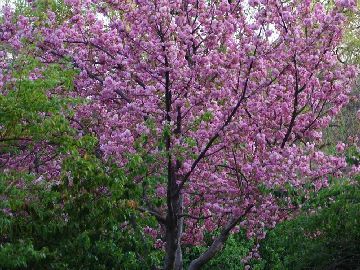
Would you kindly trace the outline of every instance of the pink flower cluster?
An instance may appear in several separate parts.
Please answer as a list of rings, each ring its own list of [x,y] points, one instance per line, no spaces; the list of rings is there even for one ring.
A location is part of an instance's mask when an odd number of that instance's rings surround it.
[[[317,190],[327,185],[327,176],[347,166],[342,156],[328,156],[318,148],[322,140],[321,130],[326,127],[346,103],[356,72],[356,68],[338,63],[335,50],[342,38],[342,28],[346,20],[342,12],[343,8],[353,8],[354,1],[336,1],[337,7],[328,11],[319,3],[313,5],[312,1],[290,1],[286,4],[277,0],[241,1],[171,1],[159,0],[89,1],[67,0],[73,15],[59,25],[51,23],[55,15],[48,16],[50,22],[32,30],[43,38],[39,41],[33,40],[37,47],[37,56],[44,62],[70,61],[81,72],[76,80],[76,95],[89,101],[77,110],[77,120],[88,122],[88,128],[99,137],[103,158],[114,158],[118,165],[125,168],[130,154],[139,153],[144,157],[152,157],[145,176],[141,179],[151,176],[167,176],[167,167],[174,171],[175,183],[170,187],[161,180],[153,186],[157,199],[169,196],[169,190],[178,188],[183,197],[182,212],[185,220],[181,241],[190,244],[203,244],[204,232],[211,232],[226,225],[230,216],[242,217],[239,226],[246,229],[249,238],[265,238],[266,230],[287,217],[295,207],[288,196],[288,188],[304,192],[309,185]],[[17,29],[15,41],[24,35],[19,26],[10,25],[4,28]],[[166,214],[170,206],[165,203],[157,210]],[[338,143],[337,152],[343,152],[344,144]],[[1,36],[3,40],[9,36],[7,29]],[[155,232],[147,228],[147,232],[155,237]],[[121,15],[112,16],[113,8]],[[16,47],[18,42],[6,39]]]

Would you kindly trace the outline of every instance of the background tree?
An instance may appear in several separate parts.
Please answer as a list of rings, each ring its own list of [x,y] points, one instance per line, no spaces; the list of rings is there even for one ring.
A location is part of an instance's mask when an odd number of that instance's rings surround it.
[[[340,179],[333,179],[330,188],[323,190],[308,202],[302,209],[302,213],[293,220],[282,223],[269,233],[266,240],[261,244],[261,249],[263,269],[358,269],[360,264],[360,255],[358,247],[360,242],[359,215],[360,192],[359,183],[360,178],[358,176],[350,180]],[[359,153],[349,153],[350,158],[349,162],[359,163]]]
[[[123,171],[112,164],[100,159],[97,152],[98,144],[96,137],[89,131],[81,127],[74,117],[74,108],[85,101],[80,98],[71,97],[74,77],[78,72],[68,63],[45,64],[35,58],[33,44],[16,38],[14,26],[29,32],[25,25],[29,22],[24,16],[40,16],[34,26],[38,26],[46,21],[43,11],[49,8],[50,1],[43,2],[39,1],[34,5],[15,5],[16,11],[8,21],[9,10],[5,10],[2,20],[0,50],[1,60],[0,133],[0,269],[114,269],[144,269],[139,262],[150,267],[158,263],[160,251],[152,250],[152,239],[143,233],[143,227],[155,224],[154,219],[142,218],[135,210],[135,200],[138,196],[139,192],[129,180],[131,176],[123,177]],[[64,15],[61,3],[52,2],[53,10]]]

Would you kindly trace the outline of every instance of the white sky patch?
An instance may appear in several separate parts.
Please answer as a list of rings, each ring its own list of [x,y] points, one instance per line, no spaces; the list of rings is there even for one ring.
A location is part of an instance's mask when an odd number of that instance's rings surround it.
[[[15,2],[17,1],[13,0],[0,0],[0,10],[6,5],[11,5],[9,6],[13,7],[15,6]]]
[[[96,15],[97,19],[104,22],[104,25],[107,26],[110,24],[110,19],[109,17],[104,15],[103,13],[97,12]]]
[[[246,0],[242,2],[242,6],[246,16],[249,23],[251,23],[255,21],[253,17],[256,12],[256,7],[250,7],[249,3],[249,0]],[[17,2],[18,3],[22,3],[23,4],[27,2],[26,0],[0,0],[0,14],[2,9],[5,5],[10,5],[11,7],[15,7]],[[111,19],[107,16],[97,11],[96,15],[97,19],[104,22],[104,25],[107,26],[109,25]],[[273,31],[273,33],[269,38],[270,42],[271,42],[275,41],[278,37],[279,36],[274,26],[272,25],[268,25],[265,27],[269,30]]]
[[[254,17],[257,12],[257,8],[259,7],[251,7],[249,4],[249,0],[247,0],[242,2],[242,7],[244,11],[244,13],[246,17],[246,21],[251,24],[256,22],[254,21],[256,21]],[[277,40],[280,35],[276,28],[274,24],[267,24],[263,26],[265,27],[265,29],[261,29],[256,32],[257,34],[260,30],[261,32],[261,36],[265,38],[265,35],[264,30],[267,31],[269,30],[272,31],[272,35],[267,37],[270,43],[272,43]],[[258,5],[261,6],[262,6],[262,4]]]

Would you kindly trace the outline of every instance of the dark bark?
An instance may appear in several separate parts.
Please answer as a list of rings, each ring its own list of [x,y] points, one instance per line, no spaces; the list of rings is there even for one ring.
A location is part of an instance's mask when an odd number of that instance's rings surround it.
[[[176,256],[179,255],[180,249],[180,240],[181,233],[178,229],[182,229],[181,219],[178,214],[179,214],[181,207],[181,196],[171,196],[175,191],[177,187],[175,173],[175,169],[169,161],[169,168],[168,172],[169,174],[168,181],[167,202],[167,206],[168,210],[166,218],[165,226],[166,230],[166,235],[165,242],[166,240],[165,253],[166,251],[165,260],[165,270],[174,270],[176,263]]]
[[[183,225],[184,217],[179,217],[178,215],[178,227],[177,244],[177,248],[175,256],[175,270],[182,270],[183,268],[183,261],[181,243],[181,236],[183,232]],[[183,197],[184,196],[180,195],[179,202],[179,212],[178,210],[179,215],[182,215],[183,209]]]
[[[175,223],[169,220],[169,224],[167,224],[166,231],[166,235],[165,242],[166,240],[165,253],[166,251],[164,269],[167,270],[174,270],[175,266],[175,261],[177,246],[178,245],[177,240],[177,227]]]
[[[164,270],[174,270],[175,266],[176,251],[177,251],[179,239],[178,226],[178,218],[179,200],[179,196],[172,196],[177,189],[176,176],[176,167],[174,165],[173,158],[171,152],[171,136],[169,131],[165,136],[165,141],[167,156],[167,212],[165,226],[166,231],[165,236],[165,242],[166,240],[165,249],[165,259]],[[165,101],[166,119],[166,123],[169,125],[171,121],[170,113],[172,108],[172,96],[170,78],[170,72],[166,71],[164,76],[165,82]],[[168,58],[166,54],[166,50],[165,46],[161,46],[164,53],[165,66],[169,68],[169,62]],[[160,41],[165,42],[160,26],[159,33]],[[169,126],[165,127],[169,129]]]

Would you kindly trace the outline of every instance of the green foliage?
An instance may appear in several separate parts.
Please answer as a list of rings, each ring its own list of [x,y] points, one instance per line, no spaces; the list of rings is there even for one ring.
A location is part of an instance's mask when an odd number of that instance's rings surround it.
[[[346,162],[351,165],[354,165],[359,166],[360,164],[360,153],[356,147],[349,147],[351,148],[347,149]]]
[[[282,223],[269,233],[266,239],[262,244],[262,256],[266,266],[265,269],[359,269],[360,263],[360,254],[359,250],[360,242],[360,179],[357,179],[355,183],[344,180],[336,180],[329,189],[325,189],[318,194],[314,199],[310,200],[301,214],[293,220]]]
[[[3,197],[0,206],[3,210],[0,214],[0,269],[142,269],[138,260],[143,260],[145,265],[150,265],[158,263],[160,253],[156,251],[150,255],[152,248],[152,240],[144,236],[142,232],[142,227],[152,222],[141,217],[135,210],[136,202],[129,199],[125,188],[131,180],[125,177],[123,171],[110,164],[104,164],[93,154],[82,149],[82,153],[74,154],[65,160],[63,174],[58,184],[52,184],[45,181],[41,183],[35,183],[33,177],[25,177],[21,186],[11,185],[10,179],[18,178],[1,175],[0,181],[0,193]],[[89,147],[83,140],[78,143]]]
[[[241,261],[249,252],[253,246],[253,242],[248,240],[245,233],[242,229],[239,233],[234,234],[230,235],[221,253],[217,256],[208,262],[202,269],[209,270],[217,269],[236,270],[240,270],[244,268],[244,265]],[[192,260],[195,259],[203,253],[207,249],[206,245],[204,246],[186,247],[184,250],[184,266],[185,270]],[[213,234],[207,236],[208,244],[210,244]]]
[[[78,102],[74,99],[64,98],[60,98],[58,94],[49,92],[49,90],[61,86],[64,90],[72,88],[72,80],[76,73],[75,70],[65,69],[58,65],[51,65],[42,71],[42,77],[35,80],[30,80],[29,77],[34,70],[42,68],[41,64],[30,57],[21,56],[14,60],[12,75],[14,79],[3,88],[3,93],[0,97],[0,122],[1,126],[0,135],[0,143],[1,149],[0,154],[6,152],[10,153],[19,151],[19,145],[15,142],[20,140],[28,142],[27,148],[30,148],[37,142],[46,140],[48,144],[58,145],[62,145],[73,135],[73,131],[69,127],[70,108]]]
[[[311,194],[311,198],[307,201],[294,219],[281,223],[274,229],[268,232],[267,237],[260,243],[261,259],[251,261],[252,269],[273,270],[327,269],[359,269],[360,263],[360,176],[349,179],[331,179],[330,187],[322,190],[318,193]],[[251,250],[253,242],[246,240],[245,233],[241,232],[230,236],[224,248],[223,252],[209,262],[203,269],[229,269],[240,270],[245,268],[241,260]],[[206,247],[187,247],[185,251],[185,265],[205,251]],[[355,148],[350,148],[347,153],[347,160],[349,164],[358,164],[360,157]]]
[[[26,172],[22,166],[13,170],[0,170],[0,269],[135,269],[143,269],[143,265],[150,266],[159,264],[162,255],[161,251],[153,249],[153,240],[142,232],[144,226],[155,226],[155,220],[147,215],[141,214],[136,210],[140,193],[139,188],[134,183],[134,176],[145,172],[142,158],[138,155],[134,155],[126,168],[120,169],[111,162],[105,162],[98,157],[99,143],[92,134],[78,135],[78,131],[71,127],[72,109],[83,101],[61,97],[61,91],[70,91],[76,71],[63,65],[49,65],[46,69],[36,60],[29,56],[19,55],[14,58],[12,69],[14,80],[8,82],[0,96],[0,157],[8,155],[15,157],[28,151],[32,153],[39,144],[52,147],[52,151],[59,157],[56,162],[61,166],[61,174],[53,178],[40,177],[33,171]],[[41,69],[41,77],[34,80],[28,78],[35,69]],[[41,157],[46,159],[47,152]]]
[[[66,18],[71,15],[69,7],[63,3],[63,0],[38,0],[34,1],[20,0],[9,0],[15,7],[16,15],[20,15],[32,17],[36,17],[38,26],[41,21],[45,21],[48,19],[48,15],[47,11],[50,10],[57,15],[57,22],[62,22]]]
[[[358,0],[357,3],[358,9],[354,11],[347,13],[348,21],[347,27],[344,36],[342,45],[338,48],[337,52],[339,59],[347,63],[356,64],[358,65],[360,62],[360,50],[359,27],[360,22],[359,11],[360,3]]]

